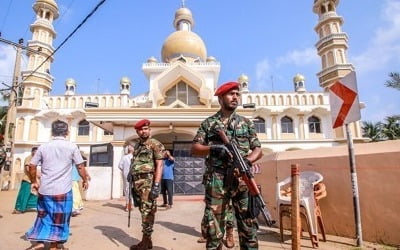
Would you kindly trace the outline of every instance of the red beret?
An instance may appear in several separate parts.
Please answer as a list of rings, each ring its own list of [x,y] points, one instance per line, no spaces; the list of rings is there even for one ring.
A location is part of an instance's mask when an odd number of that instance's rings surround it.
[[[229,82],[225,83],[218,88],[215,93],[214,96],[221,96],[233,89],[239,89],[239,83],[237,82]]]
[[[134,125],[134,127],[136,130],[140,129],[144,126],[148,126],[150,125],[150,121],[146,119],[143,119],[139,121]]]

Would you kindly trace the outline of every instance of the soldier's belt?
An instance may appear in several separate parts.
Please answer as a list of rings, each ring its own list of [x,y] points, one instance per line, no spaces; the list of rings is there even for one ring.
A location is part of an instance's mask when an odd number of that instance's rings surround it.
[[[153,172],[148,172],[150,173],[141,173],[133,175],[134,182],[135,181],[141,179],[145,179],[152,178],[153,176]]]

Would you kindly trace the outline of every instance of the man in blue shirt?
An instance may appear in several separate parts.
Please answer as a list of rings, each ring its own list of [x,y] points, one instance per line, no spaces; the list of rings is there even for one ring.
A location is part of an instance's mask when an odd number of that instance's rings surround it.
[[[164,155],[164,164],[161,182],[161,191],[163,198],[163,205],[161,205],[161,207],[165,207],[168,209],[172,207],[173,203],[173,191],[174,169],[174,158],[171,154],[169,150],[165,150]],[[167,198],[168,195],[168,200]]]

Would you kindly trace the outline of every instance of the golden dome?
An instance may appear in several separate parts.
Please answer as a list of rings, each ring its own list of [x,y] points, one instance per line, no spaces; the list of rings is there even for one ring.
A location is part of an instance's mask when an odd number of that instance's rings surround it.
[[[162,53],[162,58],[163,62],[171,62],[175,58],[182,56],[186,58],[190,58],[195,59],[200,58],[201,61],[206,61],[207,53],[205,45],[203,41],[196,33],[190,31],[180,30],[172,33],[165,41],[163,45],[161,55]]]
[[[300,82],[301,81],[305,81],[305,77],[304,76],[300,74],[296,74],[293,79],[293,83]]]
[[[51,5],[56,8],[58,8],[58,6],[54,0],[38,0],[35,2],[40,3],[46,3]]]
[[[241,74],[238,79],[239,84],[240,83],[249,82],[249,79],[247,75],[243,74]]]
[[[44,5],[45,6],[50,6],[49,10],[50,9],[53,13],[54,15],[54,19],[58,18],[59,15],[58,10],[58,6],[55,0],[37,0],[33,6],[33,9],[37,12],[39,7]]]
[[[190,22],[192,27],[194,26],[194,22],[193,17],[191,12],[188,8],[182,7],[183,8],[179,8],[175,13],[174,26],[176,28],[178,27],[178,23],[182,20],[186,20]]]

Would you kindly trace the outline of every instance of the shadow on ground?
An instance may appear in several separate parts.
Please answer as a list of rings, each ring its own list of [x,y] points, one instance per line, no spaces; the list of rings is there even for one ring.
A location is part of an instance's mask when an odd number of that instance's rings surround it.
[[[178,233],[186,234],[198,237],[202,234],[193,227],[190,227],[185,225],[163,221],[156,221],[155,223],[163,226]]]
[[[261,241],[265,241],[272,242],[281,243],[280,238],[280,234],[277,232],[263,228],[260,228],[257,233],[258,240]]]
[[[125,206],[121,204],[117,204],[108,202],[104,204],[101,206],[108,207],[116,208],[120,210],[125,210]]]
[[[97,226],[93,228],[100,230],[102,233],[104,235],[112,242],[117,246],[123,245],[127,247],[128,248],[132,245],[139,243],[139,239],[132,237],[119,228],[108,226]],[[153,249],[158,250],[166,250],[166,248],[155,246],[153,246]]]

